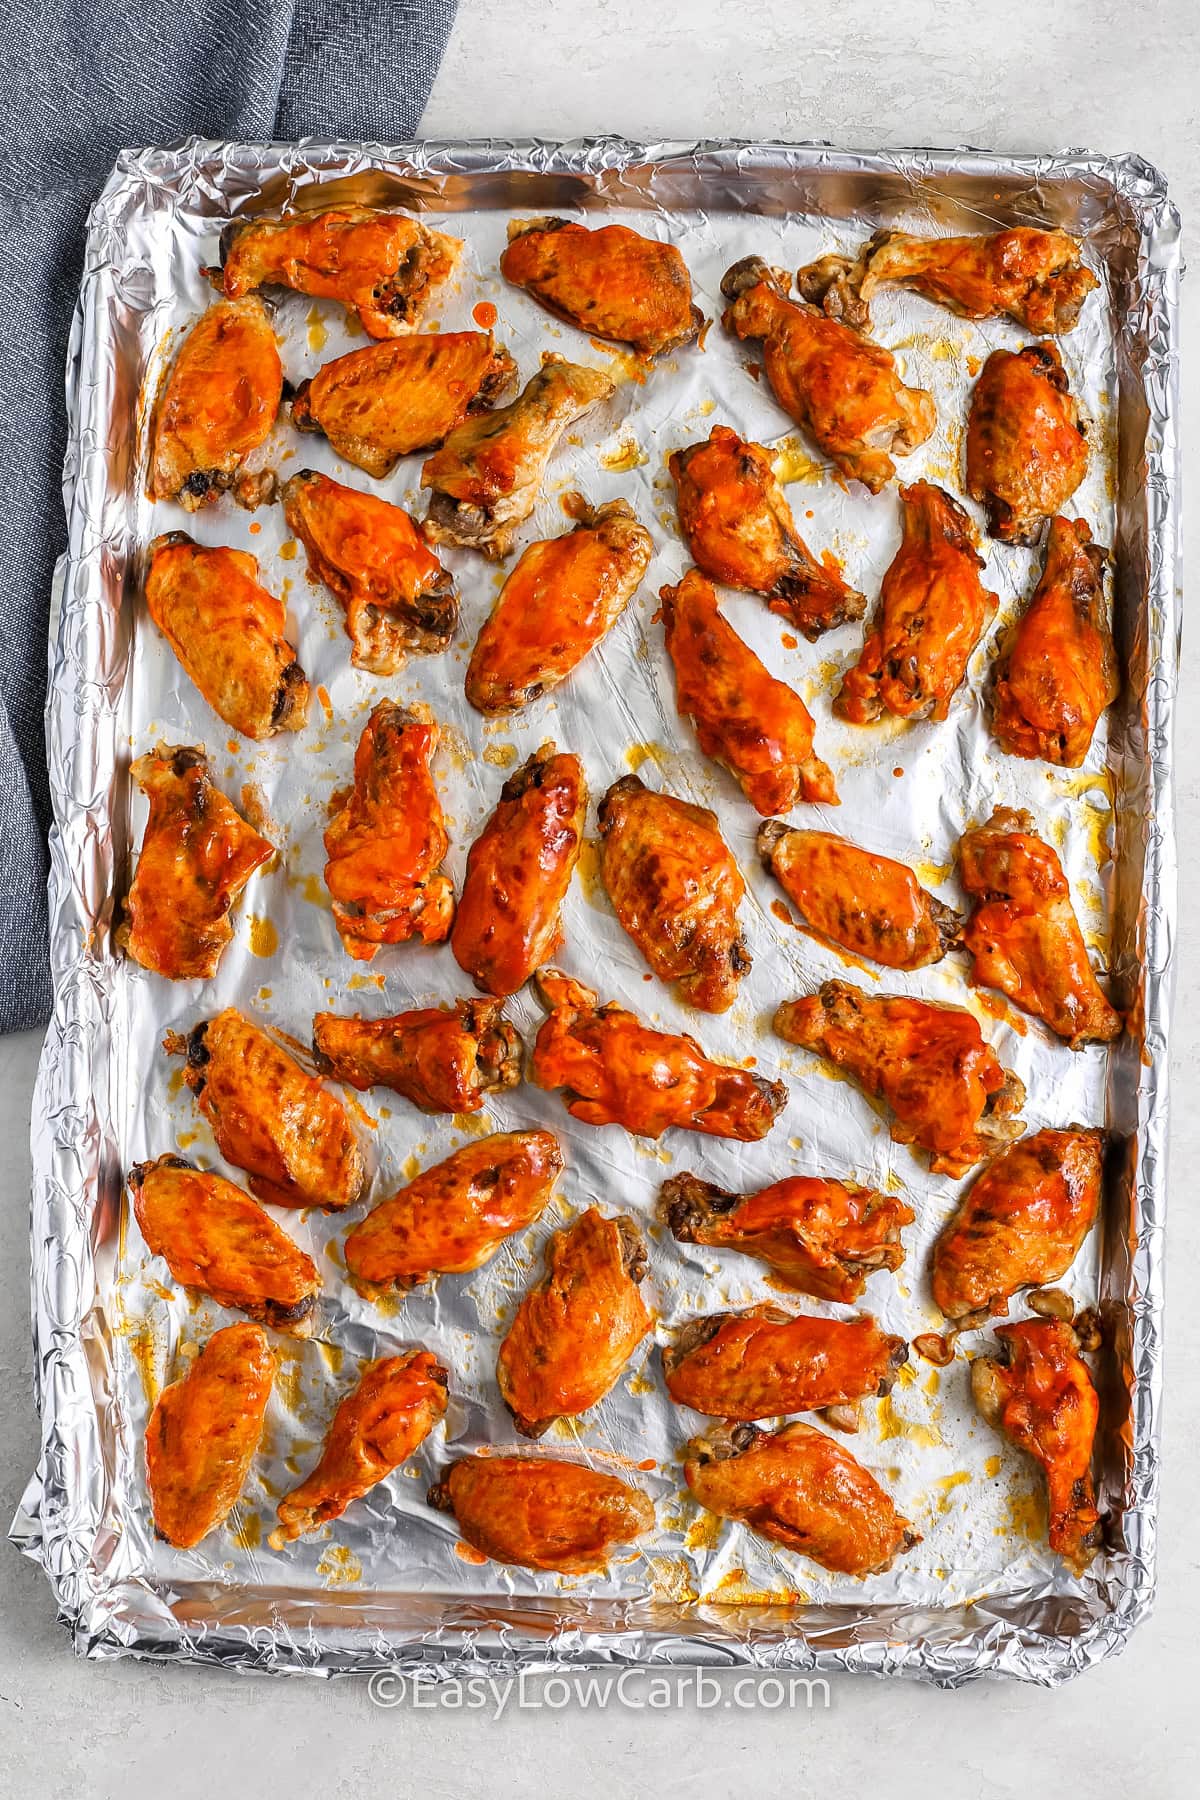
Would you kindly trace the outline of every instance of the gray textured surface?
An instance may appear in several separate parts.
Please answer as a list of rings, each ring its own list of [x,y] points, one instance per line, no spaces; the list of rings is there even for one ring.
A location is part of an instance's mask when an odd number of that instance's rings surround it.
[[[967,1786],[979,1796],[1138,1788],[1162,1800],[1193,1792],[1200,1733],[1192,1690],[1200,1584],[1191,1526],[1200,1437],[1196,1268],[1200,1234],[1188,1176],[1200,1157],[1200,960],[1186,937],[1180,950],[1168,1328],[1161,1589],[1157,1612],[1123,1657],[1055,1694],[981,1685],[953,1695],[852,1681],[834,1688],[830,1712],[733,1711],[510,1713],[495,1725],[480,1714],[373,1710],[362,1687],[283,1683],[71,1661],[38,1572],[0,1550],[0,1793],[18,1800],[91,1792],[101,1796],[248,1794],[291,1774],[324,1800],[384,1790],[409,1795],[611,1794],[655,1796],[874,1790],[894,1800]],[[685,9],[582,0],[553,10],[535,0],[462,0],[456,32],[423,124],[430,133],[477,135],[535,130],[552,137],[609,129],[640,137],[706,135],[827,136],[846,144],[970,142],[1019,151],[1071,143],[1138,151],[1166,169],[1187,228],[1200,216],[1200,141],[1194,83],[1200,28],[1193,0],[1153,0],[1135,14],[1110,3],[979,0],[969,11],[928,0],[905,0],[887,11],[853,0],[836,10],[785,0],[730,7],[697,0]],[[0,1280],[0,1512],[9,1517],[33,1454],[26,1319],[25,1134],[37,1039],[31,1035],[0,1041]],[[1200,872],[1200,739],[1185,730],[1179,749],[1184,928],[1196,912],[1186,896]],[[1185,282],[1185,353],[1197,339],[1200,290]],[[1185,386],[1184,438],[1197,442],[1196,389]],[[1183,680],[1192,704],[1200,704],[1200,674],[1188,647]],[[1184,565],[1200,570],[1200,542],[1187,533]]]

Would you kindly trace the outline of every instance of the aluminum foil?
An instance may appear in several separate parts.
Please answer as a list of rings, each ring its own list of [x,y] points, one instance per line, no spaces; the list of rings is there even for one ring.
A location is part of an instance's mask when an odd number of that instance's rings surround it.
[[[970,151],[853,155],[814,145],[484,144],[232,146],[193,140],[177,149],[126,152],[92,214],[69,365],[68,542],[51,645],[52,952],[57,998],[34,1103],[33,1298],[43,1449],[12,1534],[44,1566],[78,1650],[318,1673],[420,1664],[437,1673],[610,1661],[906,1673],[949,1685],[988,1671],[1053,1683],[1121,1647],[1153,1597],[1169,976],[1175,893],[1169,754],[1179,627],[1175,331],[1179,225],[1159,174],[1135,157],[994,158]],[[1073,507],[1114,550],[1124,692],[1078,773],[1002,757],[990,739],[979,697],[995,639],[1035,580],[1036,553],[987,543],[987,577],[1002,607],[946,723],[856,729],[834,720],[828,701],[862,641],[854,624],[806,646],[750,596],[726,596],[727,615],[765,661],[808,698],[843,804],[795,815],[912,862],[927,885],[960,905],[952,863],[959,833],[1002,803],[1029,806],[1061,852],[1091,944],[1133,1026],[1116,1048],[1071,1052],[966,985],[961,956],[910,976],[854,970],[778,916],[780,894],[753,855],[757,817],[678,717],[656,609],[658,588],[685,568],[665,457],[721,420],[775,447],[801,531],[872,598],[899,539],[898,501],[832,482],[720,327],[650,370],[554,321],[497,275],[509,216],[549,212],[624,218],[681,246],[704,311],[719,321],[721,273],[751,251],[788,269],[890,223],[935,233],[1050,221],[1080,234],[1103,285],[1061,351],[1092,431],[1093,468]],[[714,808],[750,882],[743,915],[755,967],[724,1019],[690,1013],[647,970],[606,903],[590,842],[565,909],[563,965],[612,999],[788,1084],[789,1107],[765,1143],[745,1146],[674,1132],[656,1146],[574,1123],[556,1096],[522,1084],[473,1120],[430,1119],[379,1089],[355,1105],[377,1200],[480,1130],[548,1125],[568,1158],[556,1203],[484,1269],[376,1306],[343,1280],[344,1219],[312,1213],[284,1220],[320,1263],[328,1289],[312,1342],[277,1341],[281,1362],[262,1452],[230,1522],[191,1553],[158,1542],[149,1518],[141,1440],[152,1401],[227,1314],[179,1292],[129,1216],[122,1179],[132,1161],[171,1149],[222,1166],[161,1039],[230,1003],[304,1041],[316,1010],[396,1011],[467,991],[448,950],[400,946],[358,966],[342,952],[323,893],[321,831],[371,705],[384,692],[428,704],[446,729],[437,764],[457,876],[507,772],[548,737],[583,757],[594,800],[624,772]],[[495,1386],[495,1347],[552,1230],[587,1204],[633,1212],[648,1236],[658,1344],[688,1315],[771,1297],[759,1264],[674,1243],[654,1220],[658,1185],[678,1168],[748,1191],[788,1173],[828,1173],[907,1193],[918,1214],[899,1276],[874,1275],[861,1304],[908,1338],[941,1324],[926,1291],[927,1252],[963,1185],[932,1177],[855,1089],[769,1031],[775,1004],[847,971],[853,981],[968,1004],[1027,1089],[1027,1124],[1105,1123],[1121,1146],[1100,1222],[1068,1282],[1109,1321],[1097,1467],[1110,1544],[1080,1580],[1046,1551],[1039,1477],[974,1414],[964,1356],[940,1373],[916,1358],[852,1443],[924,1537],[890,1572],[861,1582],[834,1576],[698,1509],[686,1496],[679,1452],[702,1420],[669,1404],[651,1339],[603,1405],[544,1444],[642,1483],[658,1502],[659,1530],[603,1580],[560,1580],[462,1558],[452,1520],[426,1507],[428,1479],[453,1453],[514,1438]],[[225,502],[192,518],[145,501],[146,396],[182,332],[211,297],[201,274],[226,218],[315,198],[412,205],[467,240],[462,277],[435,310],[442,329],[466,327],[483,302],[527,380],[545,349],[609,370],[618,392],[563,445],[520,544],[566,529],[564,496],[626,497],[655,537],[656,560],[627,614],[563,689],[511,720],[483,723],[461,692],[466,655],[503,575],[469,552],[447,552],[463,597],[455,646],[386,682],[352,670],[339,607],[311,581],[278,507],[247,515]],[[224,791],[257,799],[281,856],[250,884],[216,981],[171,985],[120,959],[111,932],[145,818],[129,761],[157,741],[204,744]],[[172,526],[256,553],[267,585],[282,593],[315,697],[305,732],[262,747],[234,739],[184,677],[138,597],[146,543]],[[331,1411],[364,1360],[415,1340],[436,1349],[453,1372],[449,1414],[417,1456],[325,1532],[277,1554],[266,1544],[277,1498],[311,1466]],[[938,402],[939,430],[901,469],[959,490],[965,399],[982,358],[1022,335],[1006,322],[967,323],[910,295],[888,290],[874,302],[875,332]],[[294,383],[357,342],[339,306],[288,295],[276,313],[286,372]],[[283,420],[258,461],[371,483]],[[374,490],[419,511],[419,458]],[[508,1010],[529,1038],[542,1014],[527,993]]]

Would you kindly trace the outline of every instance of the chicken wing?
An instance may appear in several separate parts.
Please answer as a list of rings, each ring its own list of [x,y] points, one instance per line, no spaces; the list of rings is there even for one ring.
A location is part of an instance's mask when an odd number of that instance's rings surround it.
[[[183,532],[170,532],[153,541],[145,592],[148,612],[200,693],[222,720],[246,737],[257,740],[304,728],[309,700],[309,684],[292,645],[287,641],[285,605],[258,582],[258,560],[248,552],[200,545]]]
[[[403,1096],[427,1113],[478,1113],[489,1095],[516,1086],[521,1078],[522,1041],[515,1028],[503,1019],[498,1002],[462,999],[452,1006],[430,1007],[376,1019],[347,1018],[325,1012],[313,1020],[315,1062],[322,1073],[362,1090],[381,1085]]]
[[[326,584],[344,608],[353,666],[387,676],[402,670],[410,653],[435,653],[449,646],[457,623],[458,607],[453,579],[428,546],[410,516],[399,507],[339,483],[316,471],[302,470],[285,484],[281,494],[288,526],[305,546],[310,577]]]
[[[952,698],[965,678],[968,662],[997,609],[997,595],[983,586],[979,572],[986,565],[976,549],[970,519],[958,502],[938,487],[923,481],[901,489],[904,534],[899,548],[883,579],[880,600],[857,663],[846,672],[833,706],[836,714],[852,724],[873,724],[887,712],[902,719],[946,718]]]
[[[274,846],[251,827],[210,780],[208,760],[199,748],[159,746],[155,753],[143,755],[131,765],[130,774],[149,801],[149,813],[133,880],[124,901],[124,920],[116,931],[117,944],[146,969],[172,979],[212,978],[216,973],[223,952],[234,936],[229,913],[253,874],[275,855]]]
[[[960,1329],[971,1329],[992,1314],[1008,1314],[1008,1302],[1020,1288],[1054,1283],[1068,1271],[1095,1220],[1101,1194],[1104,1146],[1103,1133],[1074,1126],[1065,1130],[1043,1129],[1010,1146],[978,1177],[933,1248],[931,1286],[936,1305]]]
[[[732,267],[723,278],[720,291],[731,302],[723,316],[724,327],[740,339],[761,339],[767,380],[780,405],[847,478],[860,480],[876,494],[895,476],[894,455],[906,455],[930,437],[936,423],[935,403],[928,392],[902,384],[891,352],[816,308],[788,297],[789,276],[750,256]]]
[[[430,945],[447,939],[455,913],[451,880],[440,870],[450,844],[430,766],[440,735],[438,726],[388,699],[376,704],[354,754],[354,788],[325,831],[325,882],[332,899],[335,924],[347,953],[356,960],[372,961],[380,945],[402,943],[415,936]]]
[[[503,785],[498,805],[469,852],[465,880],[450,945],[457,962],[481,990],[501,998],[517,991],[535,970],[562,942],[560,911],[579,857],[587,805],[587,791],[582,766],[575,755],[556,753],[553,744],[542,745]]]
[[[869,1314],[845,1320],[790,1313],[768,1303],[736,1313],[717,1313],[689,1321],[663,1353],[667,1389],[675,1402],[711,1416],[748,1421],[794,1412],[849,1406],[864,1398],[889,1393],[898,1370],[909,1358],[905,1339],[882,1332]]]
[[[222,231],[220,281],[225,295],[235,299],[265,286],[281,286],[310,296],[340,301],[373,339],[394,337],[415,325],[430,297],[452,274],[462,253],[461,241],[403,214],[354,205],[317,212],[233,222]]]
[[[513,403],[463,421],[422,467],[421,486],[433,490],[423,531],[432,541],[479,549],[492,561],[509,555],[517,529],[534,510],[545,470],[565,430],[615,392],[615,385],[606,374],[547,353],[540,368]]]
[[[151,1414],[145,1437],[147,1479],[154,1522],[158,1535],[177,1548],[191,1549],[225,1520],[239,1498],[260,1440],[277,1364],[265,1333],[257,1324],[237,1323],[214,1332],[185,1376],[164,1389]]]
[[[516,364],[505,348],[496,346],[489,331],[410,336],[367,346],[325,364],[312,379],[301,383],[292,402],[291,417],[296,429],[323,433],[338,455],[377,479],[387,476],[400,458],[439,446],[470,412],[480,411],[504,397],[516,382]]]
[[[299,1338],[311,1336],[316,1300],[323,1284],[315,1264],[247,1193],[216,1174],[198,1170],[179,1155],[169,1154],[131,1168],[128,1181],[136,1222],[152,1254],[163,1257],[175,1281],[284,1334]]]
[[[568,220],[546,217],[509,222],[509,242],[500,260],[501,272],[509,282],[528,291],[547,311],[598,338],[628,343],[641,357],[648,358],[693,342],[706,322],[693,300],[690,277],[679,251],[671,244],[644,237],[624,225],[607,225],[593,231]]]
[[[358,1198],[366,1179],[363,1158],[343,1105],[274,1040],[232,1007],[196,1025],[185,1039],[172,1033],[165,1041],[169,1052],[186,1054],[184,1075],[225,1159],[248,1173],[251,1192],[267,1203],[341,1210]]]
[[[1109,552],[1093,542],[1085,521],[1056,517],[1050,521],[1043,572],[1028,608],[1004,639],[994,670],[992,729],[1002,749],[1012,755],[1043,759],[1065,767],[1078,767],[1087,755],[1097,723],[1121,690],[1116,656],[1104,595],[1104,570]]]
[[[430,1505],[454,1515],[464,1540],[480,1553],[500,1563],[569,1575],[603,1573],[616,1546],[628,1545],[655,1525],[654,1505],[643,1491],[581,1464],[544,1457],[488,1454],[464,1457],[450,1465],[428,1495]]]
[[[645,787],[635,774],[614,782],[599,804],[602,879],[619,921],[661,981],[677,983],[681,999],[710,1013],[727,1011],[736,997],[739,982],[751,967],[751,956],[736,915],[746,890],[739,868],[722,837],[714,812]]]
[[[960,936],[962,917],[921,886],[908,866],[864,849],[833,833],[789,828],[774,820],[761,825],[756,843],[765,868],[774,875],[802,917],[810,934],[837,947],[891,968],[913,970],[939,961]]]
[[[818,1053],[849,1074],[867,1093],[883,1100],[892,1111],[891,1136],[895,1142],[912,1143],[929,1154],[931,1171],[958,1177],[1018,1135],[1022,1127],[1016,1115],[1026,1095],[1022,1082],[1001,1064],[983,1038],[977,1021],[967,1011],[906,996],[870,996],[846,981],[829,981],[815,994],[780,1006],[775,1015],[775,1031],[784,1039]]]
[[[708,439],[671,454],[667,464],[675,482],[680,528],[698,567],[713,580],[766,597],[771,610],[788,620],[810,640],[847,621],[862,618],[866,597],[850,588],[835,569],[818,560],[800,537],[767,450],[724,426],[715,426]]]
[[[614,500],[594,510],[575,495],[577,523],[569,533],[529,545],[506,580],[492,612],[481,627],[466,674],[466,696],[471,705],[488,716],[517,711],[561,684],[612,628],[637,589],[654,554],[653,540],[624,500]]]
[[[702,751],[728,768],[756,810],[764,814],[789,811],[801,801],[838,804],[833,774],[813,749],[814,723],[802,699],[786,684],[776,679],[721,614],[712,585],[695,570],[689,570],[678,586],[659,590],[667,647],[675,672],[677,710],[693,720]]]
[[[220,493],[232,490],[241,503],[251,506],[268,497],[273,478],[243,474],[245,459],[265,442],[274,425],[282,398],[283,370],[270,317],[261,302],[253,297],[212,304],[187,334],[162,385],[154,411],[148,497],[152,500],[175,500],[190,512],[216,500]]]
[[[860,1577],[886,1570],[897,1556],[922,1540],[871,1474],[835,1440],[802,1422],[794,1422],[770,1435],[751,1425],[721,1426],[688,1443],[684,1471],[689,1489],[701,1505],[719,1516],[742,1522],[758,1534],[833,1571]]]
[[[967,493],[986,508],[989,534],[1002,542],[1026,545],[1037,543],[1047,519],[1059,512],[1084,479],[1090,458],[1087,436],[1056,345],[1048,341],[1014,352],[998,349],[989,356],[971,398],[966,437]]]
[[[373,1287],[411,1288],[440,1273],[468,1273],[487,1262],[503,1241],[534,1222],[547,1203],[564,1163],[557,1140],[547,1131],[528,1131],[491,1136],[470,1142],[374,1208],[347,1236],[345,1248],[346,1267],[354,1278]]]
[[[596,993],[553,969],[539,972],[538,986],[550,1013],[538,1031],[532,1059],[532,1078],[541,1088],[564,1088],[564,1103],[572,1116],[592,1125],[618,1124],[634,1135],[657,1138],[672,1126],[750,1142],[765,1138],[788,1099],[784,1085],[706,1058],[693,1037],[653,1030],[614,1001],[598,1008]]]
[[[905,1258],[899,1230],[914,1221],[914,1211],[901,1199],[854,1184],[826,1178],[788,1177],[758,1191],[739,1196],[686,1172],[670,1178],[660,1190],[659,1213],[678,1241],[733,1251],[760,1259],[789,1288],[825,1300],[848,1304],[860,1296],[870,1274],[879,1269],[896,1270]]]
[[[419,1348],[369,1364],[355,1388],[338,1405],[327,1433],[319,1460],[309,1475],[277,1504],[279,1527],[269,1540],[275,1549],[341,1516],[352,1502],[361,1498],[411,1456],[446,1412],[448,1372],[429,1351]]]
[[[1103,993],[1093,972],[1059,857],[1053,847],[1038,835],[1028,812],[998,807],[987,824],[966,832],[959,845],[961,880],[976,906],[962,934],[963,946],[973,959],[970,979],[976,984],[998,989],[1076,1049],[1086,1042],[1108,1042],[1120,1035],[1124,1022]]]
[[[1087,1368],[1079,1356],[1076,1334],[1064,1321],[1038,1318],[996,1328],[997,1355],[976,1357],[971,1364],[971,1383],[975,1402],[986,1421],[1041,1465],[1047,1478],[1049,1502],[1049,1544],[1077,1572],[1083,1572],[1100,1546],[1100,1522],[1090,1468],[1099,1410],[1098,1397]]]

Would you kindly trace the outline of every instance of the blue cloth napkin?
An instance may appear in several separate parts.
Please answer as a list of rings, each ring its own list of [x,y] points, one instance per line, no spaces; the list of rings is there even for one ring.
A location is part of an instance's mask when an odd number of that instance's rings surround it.
[[[60,487],[65,435],[63,376],[68,330],[81,268],[86,213],[123,147],[175,141],[190,134],[253,141],[314,136],[398,142],[415,134],[453,22],[457,0],[176,0],[161,8],[132,0],[6,0],[5,54],[0,60],[0,110],[9,122],[7,155],[0,161],[0,291],[6,321],[0,357],[0,702],[0,1032],[30,1027],[48,1018],[51,998],[46,942],[46,835],[50,811],[44,749],[48,601],[53,565],[66,540]]]

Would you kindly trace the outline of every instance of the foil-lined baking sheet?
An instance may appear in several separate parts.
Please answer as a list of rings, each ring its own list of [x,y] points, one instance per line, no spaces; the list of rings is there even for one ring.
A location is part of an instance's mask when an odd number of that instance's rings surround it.
[[[993,1670],[1053,1683],[1122,1645],[1153,1596],[1169,970],[1174,908],[1170,743],[1178,639],[1175,354],[1178,222],[1158,173],[1134,157],[993,158],[969,151],[852,155],[817,146],[548,144],[242,147],[192,141],[175,150],[126,152],[93,212],[70,358],[69,528],[51,651],[52,949],[57,998],[34,1105],[33,1290],[43,1454],[12,1534],[45,1567],[77,1648],[279,1670],[541,1666],[609,1660],[913,1673],[947,1684]],[[735,629],[808,700],[842,803],[793,815],[904,860],[953,905],[957,837],[1000,803],[1028,807],[1061,853],[1092,950],[1132,1023],[1119,1045],[1072,1054],[1034,1023],[966,984],[962,955],[910,976],[852,967],[796,929],[753,850],[758,817],[677,716],[656,595],[686,567],[665,458],[721,421],[773,447],[801,532],[873,600],[899,539],[899,501],[835,482],[748,367],[756,356],[719,327],[721,274],[751,252],[790,270],[827,250],[854,248],[881,223],[938,233],[1050,222],[1080,234],[1102,286],[1060,348],[1094,445],[1091,472],[1071,506],[1114,551],[1116,625],[1125,686],[1079,772],[1003,757],[990,738],[981,696],[996,640],[1037,579],[1038,553],[983,541],[1000,611],[944,724],[843,726],[829,703],[863,636],[852,624],[807,645],[750,595],[722,596]],[[746,1146],[674,1131],[656,1145],[575,1123],[555,1096],[523,1083],[472,1119],[428,1118],[382,1089],[353,1100],[377,1200],[478,1132],[541,1125],[558,1134],[568,1166],[548,1212],[481,1271],[373,1304],[348,1285],[340,1250],[347,1218],[279,1215],[320,1264],[327,1288],[312,1341],[284,1340],[262,1451],[228,1525],[188,1553],[156,1540],[149,1515],[141,1439],[155,1397],[229,1314],[180,1292],[143,1243],[122,1191],[129,1164],[177,1148],[206,1166],[223,1166],[162,1039],[229,1004],[303,1042],[319,1009],[387,1013],[469,991],[447,948],[397,947],[360,966],[341,950],[324,891],[322,830],[372,705],[384,693],[428,705],[445,728],[437,761],[455,879],[506,775],[547,738],[583,757],[594,802],[624,773],[713,808],[750,884],[742,914],[755,963],[730,1014],[715,1019],[678,1005],[621,931],[599,883],[594,824],[564,912],[563,966],[610,998],[788,1086],[789,1106],[766,1141]],[[792,1173],[828,1174],[906,1193],[918,1214],[899,1276],[873,1275],[861,1305],[908,1339],[942,1324],[927,1292],[928,1251],[964,1185],[931,1176],[858,1091],[770,1032],[775,1005],[834,976],[967,1005],[1027,1090],[1027,1126],[1106,1123],[1118,1146],[1101,1220],[1064,1286],[1107,1319],[1097,1476],[1110,1542],[1085,1577],[1074,1578],[1045,1548],[1040,1477],[975,1415],[964,1355],[941,1371],[915,1357],[850,1443],[922,1533],[921,1545],[866,1582],[835,1576],[697,1508],[686,1496],[680,1450],[705,1421],[668,1403],[657,1348],[687,1316],[774,1297],[758,1263],[674,1242],[655,1219],[658,1186],[681,1168],[745,1191]],[[463,604],[454,647],[387,680],[353,670],[338,604],[311,580],[278,506],[247,515],[226,500],[193,516],[145,501],[146,394],[211,292],[202,274],[228,217],[338,199],[414,207],[467,242],[459,278],[433,306],[433,329],[489,320],[528,380],[546,350],[607,370],[616,396],[576,426],[517,545],[567,530],[566,497],[627,498],[655,538],[656,559],[626,615],[564,687],[514,718],[484,722],[463,698],[465,658],[507,569],[448,550]],[[655,1330],[604,1404],[543,1442],[643,1485],[657,1500],[658,1530],[600,1580],[552,1578],[463,1557],[452,1520],[425,1505],[429,1480],[452,1454],[515,1439],[495,1386],[495,1348],[553,1230],[591,1203],[634,1214],[648,1238]],[[216,980],[172,985],[121,959],[111,938],[145,818],[128,764],[156,742],[203,744],[223,791],[261,811],[280,856],[247,890]],[[237,739],[205,705],[149,621],[138,589],[150,538],[174,527],[255,553],[266,585],[282,594],[314,697],[306,731],[260,746]],[[544,212],[624,221],[679,244],[712,330],[651,367],[555,321],[497,273],[509,217]],[[368,1359],[420,1340],[453,1372],[448,1416],[412,1460],[316,1538],[270,1550],[275,1501],[311,1467],[333,1407]],[[1009,322],[970,323],[895,289],[873,302],[874,332],[938,403],[938,430],[900,469],[960,492],[966,397],[987,353],[1026,340]],[[287,294],[275,314],[286,374],[293,384],[362,342],[337,305]],[[286,475],[310,465],[423,513],[417,457],[378,485],[290,426],[285,412],[258,461]],[[507,1008],[529,1042],[542,1010],[526,991]]]

